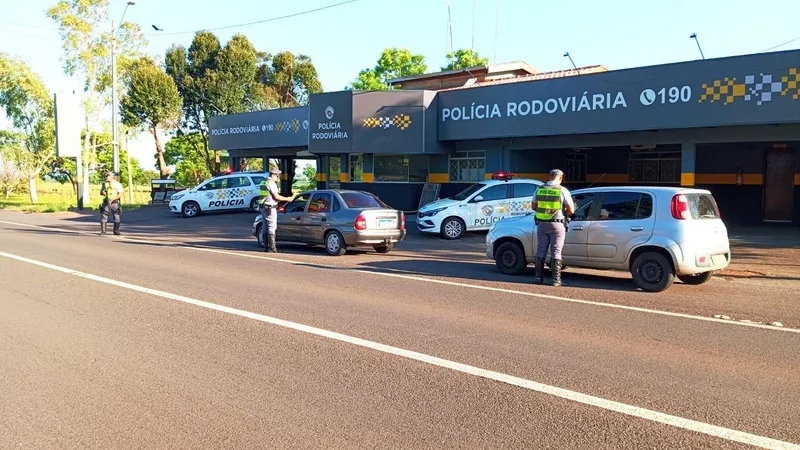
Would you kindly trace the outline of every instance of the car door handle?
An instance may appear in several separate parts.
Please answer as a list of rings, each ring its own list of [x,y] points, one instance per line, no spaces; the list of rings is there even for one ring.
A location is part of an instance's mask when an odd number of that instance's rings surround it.
[[[321,222],[326,222],[327,220],[327,218],[325,217],[323,217],[321,218],[320,219]]]
[[[583,230],[583,226],[572,226],[574,227],[570,227],[574,230]]]
[[[293,220],[298,220],[298,221],[302,219],[299,217],[294,217]]]
[[[630,230],[636,232],[644,230],[642,226],[632,226],[630,229]]]

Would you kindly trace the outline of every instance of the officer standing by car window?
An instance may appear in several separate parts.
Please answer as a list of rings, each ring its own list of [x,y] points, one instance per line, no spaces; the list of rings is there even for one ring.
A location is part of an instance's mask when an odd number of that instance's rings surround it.
[[[100,194],[103,198],[103,202],[101,208],[101,235],[107,234],[107,223],[109,214],[113,214],[114,222],[113,231],[114,235],[120,235],[121,208],[120,203],[123,188],[120,182],[116,181],[112,172],[107,172],[104,184],[102,185]]]
[[[566,233],[565,218],[574,213],[574,202],[569,191],[561,185],[564,173],[558,169],[552,169],[549,174],[549,181],[537,189],[533,197],[532,208],[535,212],[535,222],[537,226],[537,251],[535,261],[535,280],[537,284],[543,284],[543,269],[548,247],[551,247],[551,269],[553,277],[553,286],[561,286],[561,270],[562,264],[561,255]]]
[[[261,191],[264,195],[260,205],[260,212],[263,219],[262,231],[263,241],[265,244],[264,251],[277,253],[276,242],[275,240],[277,228],[277,206],[279,201],[291,202],[295,197],[286,197],[280,194],[277,183],[280,179],[281,172],[277,167],[270,170],[268,179],[262,182],[260,187]]]

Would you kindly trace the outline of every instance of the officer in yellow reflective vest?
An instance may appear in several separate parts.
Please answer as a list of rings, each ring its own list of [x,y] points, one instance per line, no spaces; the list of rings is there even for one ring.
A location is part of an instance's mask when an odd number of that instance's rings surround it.
[[[535,280],[537,284],[543,284],[543,269],[546,256],[549,246],[551,250],[551,270],[553,278],[553,286],[561,286],[561,270],[562,264],[561,253],[564,243],[566,233],[565,220],[567,216],[574,214],[574,202],[569,191],[561,185],[564,173],[560,170],[555,169],[549,172],[549,181],[537,189],[533,197],[532,208],[535,213],[535,220],[537,227],[537,251],[535,261]]]

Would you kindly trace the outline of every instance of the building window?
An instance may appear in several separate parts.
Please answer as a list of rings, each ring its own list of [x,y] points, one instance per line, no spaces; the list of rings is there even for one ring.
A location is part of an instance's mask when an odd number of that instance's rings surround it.
[[[565,159],[564,182],[586,182],[587,176],[587,153],[576,152],[572,151],[567,153]]]
[[[349,154],[349,182],[363,182],[363,164],[364,158],[363,154]]]
[[[681,151],[631,151],[629,159],[629,178],[631,182],[646,183],[680,183],[681,171]]]
[[[485,151],[468,151],[464,152],[456,152],[455,155],[451,155],[449,161],[449,178],[451,182],[476,182],[485,180]]]
[[[427,182],[429,171],[429,163],[427,155],[374,155],[374,177],[376,182]]]

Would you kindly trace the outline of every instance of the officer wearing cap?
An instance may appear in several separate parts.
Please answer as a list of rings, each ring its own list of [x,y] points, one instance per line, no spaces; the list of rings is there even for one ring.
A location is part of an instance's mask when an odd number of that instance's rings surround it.
[[[100,194],[103,198],[103,202],[101,206],[101,235],[107,234],[107,223],[109,214],[113,214],[114,220],[113,234],[120,235],[120,223],[121,209],[120,202],[123,190],[121,183],[115,180],[113,172],[107,172],[104,184],[102,185]]]
[[[277,183],[280,179],[281,172],[277,167],[270,170],[268,179],[262,182],[260,187],[263,197],[260,206],[260,212],[263,219],[262,232],[265,252],[273,252],[277,253],[276,242],[275,238],[277,229],[277,206],[279,201],[291,202],[295,197],[287,197],[280,195]]]
[[[537,189],[533,197],[532,208],[535,212],[535,220],[537,227],[537,251],[535,261],[536,284],[543,284],[543,269],[548,247],[551,247],[551,269],[553,277],[553,286],[561,286],[561,269],[562,265],[561,254],[566,234],[565,217],[574,213],[574,203],[569,191],[561,185],[564,173],[560,170],[554,169],[549,172],[549,181]]]

